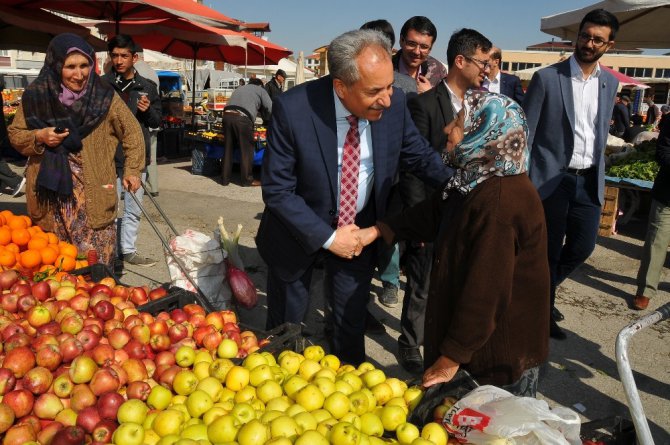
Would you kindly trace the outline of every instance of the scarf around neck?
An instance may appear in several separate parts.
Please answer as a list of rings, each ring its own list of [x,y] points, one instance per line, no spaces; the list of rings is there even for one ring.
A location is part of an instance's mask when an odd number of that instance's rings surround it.
[[[38,195],[51,197],[54,193],[60,199],[72,197],[73,188],[72,176],[67,157],[71,153],[78,153],[82,148],[82,140],[95,129],[106,116],[112,102],[114,91],[106,82],[101,82],[92,64],[95,56],[93,48],[79,36],[72,34],[60,34],[52,39],[47,49],[45,62],[38,76],[26,89],[22,97],[22,104],[28,128],[35,129],[50,127],[61,127],[69,129],[69,134],[58,147],[45,149],[37,177]],[[91,63],[91,69],[87,83],[81,92],[77,93],[64,89],[62,82],[62,70],[67,56],[75,51],[85,55]]]

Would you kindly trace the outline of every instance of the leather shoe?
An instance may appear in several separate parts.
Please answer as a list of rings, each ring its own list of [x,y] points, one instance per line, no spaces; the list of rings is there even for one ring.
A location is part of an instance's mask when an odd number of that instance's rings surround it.
[[[246,187],[254,187],[261,186],[261,181],[257,180],[253,180],[253,181],[244,185]]]
[[[374,335],[378,335],[385,334],[386,332],[385,326],[368,311],[367,310],[366,321],[366,333]]]
[[[633,304],[632,307],[637,310],[643,310],[647,309],[650,299],[647,297],[640,295],[636,295],[633,300]]]
[[[424,372],[423,364],[423,360],[420,353],[419,349],[415,347],[409,348],[399,348],[398,359],[399,364],[408,372],[414,374],[420,374]]]
[[[553,307],[551,311],[551,316],[554,321],[559,322],[564,320],[564,315],[555,307]]]
[[[563,330],[559,327],[555,320],[551,319],[550,322],[550,337],[559,340],[564,340],[568,337],[567,336]]]

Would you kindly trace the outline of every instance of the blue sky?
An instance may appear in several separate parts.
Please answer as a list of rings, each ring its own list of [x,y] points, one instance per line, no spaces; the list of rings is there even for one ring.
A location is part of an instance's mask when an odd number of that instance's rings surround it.
[[[414,15],[424,15],[431,19],[438,29],[438,36],[431,55],[446,62],[446,49],[449,37],[455,30],[465,27],[477,29],[503,49],[522,49],[531,44],[551,40],[551,36],[539,30],[541,17],[587,6],[597,0],[566,0],[558,1],[536,0],[484,0],[474,1],[432,0],[406,1],[390,0],[343,0],[333,1],[313,0],[309,1],[301,0],[204,0],[204,4],[234,18],[251,22],[270,22],[272,31],[267,35],[269,40],[293,50],[296,56],[301,49],[307,55],[314,49],[328,43],[336,36],[346,31],[357,28],[366,21],[384,18],[394,26],[397,40],[400,29],[405,20]]]

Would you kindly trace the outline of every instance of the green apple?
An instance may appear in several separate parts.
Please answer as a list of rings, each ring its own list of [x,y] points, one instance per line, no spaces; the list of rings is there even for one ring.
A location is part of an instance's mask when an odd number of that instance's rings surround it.
[[[237,403],[229,414],[234,417],[238,420],[241,425],[247,423],[256,418],[256,413],[254,409],[250,404],[246,403]]]
[[[286,379],[286,378],[290,376],[289,372],[285,369],[277,365],[271,365],[274,380],[281,385],[282,384],[283,384]]]
[[[370,409],[368,396],[361,391],[355,391],[349,395],[350,405],[350,411],[359,416],[369,411]]]
[[[421,432],[421,437],[429,441],[434,445],[446,445],[448,440],[446,431],[443,426],[435,422],[425,424]]]
[[[182,414],[183,422],[185,422],[191,419],[190,413],[185,405],[185,401],[184,400],[184,404],[174,405],[170,405],[169,409],[181,412]]]
[[[393,397],[393,392],[391,387],[387,383],[383,382],[372,387],[371,390],[376,400],[376,404],[379,406],[384,405]]]
[[[209,375],[215,378],[221,382],[224,383],[228,373],[235,365],[231,360],[222,358],[211,361],[209,368]]]
[[[409,414],[409,409],[405,401],[402,397],[396,397],[392,398],[386,402],[385,406],[398,406],[402,408],[406,412],[404,413]]]
[[[237,343],[233,340],[228,338],[223,338],[217,348],[217,357],[222,358],[231,359],[237,357],[238,353],[238,347]]]
[[[403,397],[404,393],[408,388],[407,384],[403,381],[397,378],[387,378],[385,382],[392,388],[393,392],[393,397]]]
[[[379,369],[371,369],[373,370],[366,371],[361,377],[363,381],[367,388],[372,388],[377,385],[386,381],[386,377],[383,371]]]
[[[314,376],[316,377],[312,380],[312,384],[319,388],[324,397],[327,397],[335,391],[335,385],[334,380],[332,380],[327,377],[318,377]]]
[[[113,433],[112,442],[117,445],[142,445],[144,441],[145,435],[144,429],[139,423],[128,422],[120,425]]]
[[[248,402],[254,409],[257,413],[257,419],[265,410],[265,404],[260,400],[256,398],[254,398]]]
[[[168,435],[163,437],[158,441],[156,445],[173,445],[181,438],[177,435]]]
[[[311,413],[312,415],[315,419],[317,423],[319,423],[324,420],[328,419],[332,417],[331,413],[325,409],[320,409],[312,412]]]
[[[183,368],[187,368],[193,365],[195,361],[196,355],[196,351],[189,346],[184,345],[184,346],[179,347],[175,353],[175,361],[177,365]]]
[[[200,423],[194,424],[186,427],[182,430],[181,435],[182,438],[196,440],[196,441],[203,440],[208,440],[207,425]]]
[[[318,424],[312,413],[308,412],[301,412],[292,416],[298,425],[301,433],[310,430],[316,430],[317,424]]]
[[[211,363],[214,359],[211,352],[205,349],[200,349],[196,351],[195,359],[194,360],[194,364],[205,361],[203,362]]]
[[[278,417],[270,422],[270,429],[272,438],[281,437],[285,437],[293,442],[299,434],[299,428],[295,420],[288,416],[284,415]]]
[[[433,442],[430,441],[426,439],[419,437],[420,438],[416,438],[411,444],[412,445],[434,445]]]
[[[398,426],[396,430],[396,436],[402,445],[410,445],[416,438],[420,437],[420,432],[417,426],[413,424],[407,422]]]
[[[374,365],[372,363],[368,362],[362,362],[357,368],[358,371],[362,373],[368,372],[368,371],[376,369]]]
[[[351,412],[347,412],[340,420],[340,422],[346,422],[350,423],[359,430],[361,429],[361,424],[360,417],[355,414]]]
[[[265,363],[257,366],[253,368],[251,368],[249,376],[249,382],[252,386],[256,387],[265,381],[270,380],[274,380],[274,374],[270,365]],[[257,356],[264,360],[264,358],[258,353]]]
[[[331,428],[329,439],[330,443],[334,445],[358,445],[361,437],[361,432],[350,423],[346,422],[339,422]]]
[[[189,395],[186,402],[186,406],[192,418],[199,418],[213,406],[213,401],[209,394],[202,390],[197,390],[197,389]]]
[[[365,434],[369,436],[374,436],[381,437],[384,433],[384,428],[380,418],[376,415],[370,412],[366,412],[360,416],[361,426],[361,431]]]
[[[277,397],[281,396],[283,394],[283,390],[280,384],[275,381],[271,379],[272,380],[266,380],[256,387],[256,394],[257,398],[266,403],[270,400]]]
[[[151,390],[146,402],[149,408],[153,409],[162,410],[166,409],[170,404],[172,400],[172,392],[168,389],[161,385],[155,385]]]
[[[284,412],[294,403],[286,396],[281,396],[270,400],[266,404],[266,410],[274,410]]]
[[[299,404],[297,403],[296,403],[292,405],[285,411],[285,414],[291,417],[293,417],[297,414],[303,412],[307,412],[307,410]]]
[[[265,356],[257,352],[248,355],[244,360],[242,365],[250,371],[261,365],[269,365]]]
[[[130,423],[142,424],[145,420],[147,414],[149,410],[148,406],[142,401],[138,399],[132,399],[124,402],[119,408],[117,412],[117,420],[119,424]]]
[[[236,403],[249,402],[256,398],[256,389],[252,386],[248,385],[238,391],[235,395],[234,400]]]
[[[304,349],[303,354],[307,360],[311,360],[315,362],[318,362],[325,357],[325,352],[323,348],[319,345],[311,345]]]
[[[224,415],[229,414],[229,410],[227,410],[219,406],[214,406],[208,410],[202,417],[202,419],[205,425],[210,425],[217,418]]]
[[[235,392],[225,387],[223,387],[221,394],[219,398],[219,402],[232,401],[234,401]]]
[[[261,416],[260,421],[268,426],[271,422],[271,421],[285,414],[283,411],[270,410],[266,410]]]
[[[305,380],[310,381],[314,375],[321,369],[321,365],[316,361],[305,359],[299,366],[298,374],[302,376]]]
[[[143,445],[157,445],[161,438],[151,429],[147,429],[145,426],[144,431],[145,429],[145,435],[143,443]]]
[[[338,357],[334,355],[330,354],[328,354],[323,357],[320,361],[320,363],[322,367],[326,367],[332,369],[333,371],[337,371],[340,367],[340,361]]]
[[[369,389],[365,388],[364,388],[360,390],[362,391],[361,392],[367,396],[369,403],[369,411],[373,411],[377,406],[377,402],[376,399],[373,394]]]
[[[329,438],[330,436],[330,432],[333,426],[338,423],[338,420],[331,417],[320,422],[317,426],[317,431],[325,437]]]
[[[209,372],[209,368],[211,364],[206,362],[200,362],[193,365],[192,370],[196,377],[199,381],[205,378],[210,376]]]
[[[313,376],[313,380],[315,380],[319,378],[325,378],[334,382],[336,379],[336,375],[337,377],[336,371],[335,371],[330,368],[321,366],[323,367]]]
[[[191,439],[185,438],[181,438],[173,445],[199,445],[199,441],[198,441]]]
[[[237,365],[231,368],[227,374],[225,382],[226,387],[231,390],[236,392],[248,385],[249,381],[249,370]]]
[[[340,392],[346,395],[348,395],[354,392],[354,389],[350,384],[343,380],[336,380],[335,383],[335,388],[336,392]]]
[[[318,431],[314,430],[308,430],[299,436],[294,443],[294,445],[329,445],[329,441],[322,435]]]
[[[303,388],[308,385],[307,380],[302,377],[298,375],[293,375],[284,383],[283,388],[286,395],[293,400],[295,400],[295,396],[299,390]]]
[[[400,407],[396,406],[386,406],[381,409],[381,413],[380,417],[385,430],[388,431],[395,431],[399,425],[406,422],[406,414],[404,410]]]
[[[207,431],[210,442],[215,443],[222,443],[235,441],[237,435],[241,424],[233,415],[224,415],[213,421],[208,427]]]
[[[267,351],[264,351],[260,353],[266,358],[267,363],[272,366],[277,365],[277,362],[273,354]]]
[[[180,371],[175,375],[172,386],[175,393],[179,395],[188,395],[195,391],[198,384],[198,380],[196,376],[192,371],[184,369]]]
[[[178,435],[181,431],[182,425],[186,419],[185,418],[183,412],[177,409],[169,408],[169,409],[159,412],[152,425],[152,428],[159,436],[164,437],[171,435]]]
[[[310,412],[323,407],[325,399],[324,395],[317,386],[312,384],[308,384],[297,392],[295,399],[296,402]]]
[[[293,442],[289,439],[285,437],[276,437],[278,438],[273,438],[269,440],[264,444],[266,445],[292,445]]]
[[[149,431],[153,431],[153,422],[155,419],[158,413],[158,411],[153,410],[149,412],[148,412],[142,425],[145,430],[145,436]]]
[[[270,433],[267,425],[256,419],[254,419],[240,427],[237,437],[237,442],[241,445],[263,445],[270,437]]]
[[[360,390],[363,386],[363,382],[361,378],[352,371],[350,372],[346,372],[340,375],[339,379],[347,383],[352,387],[354,391]]]
[[[404,391],[403,397],[409,407],[410,411],[414,409],[418,404],[423,396],[424,392],[419,386],[413,386]]]
[[[300,366],[301,361],[300,357],[296,353],[289,351],[288,353],[282,356],[281,353],[278,361],[279,365],[284,369],[291,375],[295,375],[298,371]]]
[[[201,390],[207,393],[211,398],[214,403],[218,402],[222,394],[224,388],[220,381],[214,377],[209,376],[200,380],[196,388],[197,390]]]
[[[326,398],[323,405],[326,410],[336,419],[341,419],[345,414],[349,412],[350,408],[350,402],[348,396],[338,391],[336,391]]]

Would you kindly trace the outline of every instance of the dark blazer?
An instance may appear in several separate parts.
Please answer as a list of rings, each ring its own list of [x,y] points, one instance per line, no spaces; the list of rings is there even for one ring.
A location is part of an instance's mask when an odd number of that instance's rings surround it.
[[[666,115],[661,118],[659,125],[659,136],[657,140],[656,155],[656,159],[660,167],[652,189],[652,198],[666,206],[670,205],[670,115]]]
[[[431,145],[436,151],[440,152],[446,147],[447,137],[444,133],[444,126],[452,121],[455,117],[448,90],[444,82],[440,82],[438,85],[425,93],[409,99],[408,106],[414,122],[417,128],[422,135],[427,138]]]
[[[263,198],[266,205],[257,234],[256,242],[260,255],[283,281],[293,281],[300,277],[312,263],[324,243],[332,234],[337,215],[338,197],[338,162],[334,96],[331,76],[297,86],[275,98],[273,106],[273,121],[268,133],[268,146],[264,155],[262,181]],[[440,157],[419,134],[405,104],[405,94],[394,87],[390,108],[384,111],[380,120],[371,123],[374,171],[373,200],[377,219],[385,215],[390,188],[397,180],[399,168],[412,171],[434,186],[439,186],[451,176],[452,171],[445,167]]]
[[[566,60],[539,70],[533,76],[524,98],[523,107],[526,114],[529,130],[530,164],[529,175],[543,200],[553,193],[561,181],[564,173],[568,167],[574,148],[575,119],[570,66],[570,58]],[[618,81],[611,73],[601,70],[598,81],[600,86],[596,127],[595,150],[595,157],[597,164],[597,190],[592,191],[602,205],[604,192],[604,154]]]
[[[500,90],[501,94],[505,95],[511,98],[517,102],[522,105],[524,97],[524,93],[522,88],[521,81],[517,76],[501,72],[501,81]]]

